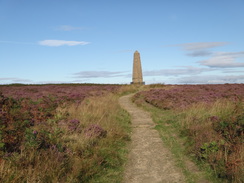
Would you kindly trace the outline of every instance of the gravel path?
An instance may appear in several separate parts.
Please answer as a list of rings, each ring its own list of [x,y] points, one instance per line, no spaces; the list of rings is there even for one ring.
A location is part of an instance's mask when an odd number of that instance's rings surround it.
[[[123,108],[129,112],[132,117],[132,127],[133,127],[131,139],[130,151],[125,171],[124,178],[124,183],[176,183],[178,182],[183,183],[185,179],[182,172],[176,167],[173,159],[171,154],[167,148],[163,144],[158,133],[154,128],[155,125],[148,113],[131,102],[132,95],[128,95],[120,98],[119,100],[120,104]]]

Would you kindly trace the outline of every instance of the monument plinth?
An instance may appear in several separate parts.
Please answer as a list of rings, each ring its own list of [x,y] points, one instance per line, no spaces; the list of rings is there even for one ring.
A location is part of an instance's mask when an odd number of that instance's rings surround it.
[[[140,53],[137,51],[136,50],[134,54],[133,65],[133,73],[132,80],[131,84],[135,84],[144,85],[145,83],[144,81],[143,83],[142,69],[141,64]]]

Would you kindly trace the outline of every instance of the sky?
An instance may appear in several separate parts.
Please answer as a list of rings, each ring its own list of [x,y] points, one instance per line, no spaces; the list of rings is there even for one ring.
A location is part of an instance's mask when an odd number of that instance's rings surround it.
[[[244,83],[244,0],[115,0],[0,0],[0,84],[20,83],[29,84],[62,83],[90,83],[113,84],[129,84],[132,80],[133,53],[137,50],[140,54],[144,81],[148,84],[156,83],[175,84],[211,84],[234,83]]]

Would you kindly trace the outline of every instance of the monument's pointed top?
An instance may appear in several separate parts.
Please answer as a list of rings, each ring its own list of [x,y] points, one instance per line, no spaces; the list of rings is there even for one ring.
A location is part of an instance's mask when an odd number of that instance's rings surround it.
[[[139,53],[136,49],[135,53]]]

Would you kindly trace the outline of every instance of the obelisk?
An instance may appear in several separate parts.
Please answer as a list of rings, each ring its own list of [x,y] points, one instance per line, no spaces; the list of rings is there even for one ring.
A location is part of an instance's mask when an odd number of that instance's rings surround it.
[[[133,65],[133,75],[131,84],[138,84],[142,85],[146,83],[143,82],[142,69],[141,64],[140,53],[137,51],[136,50],[134,54]]]

